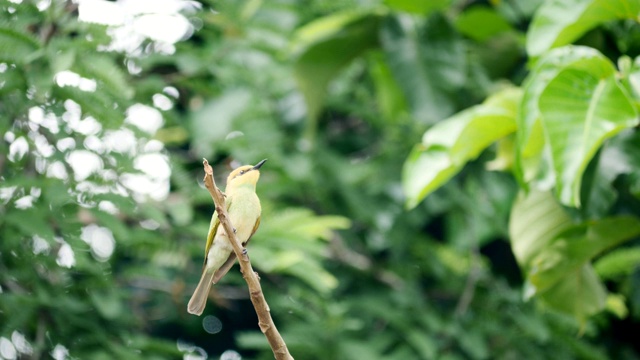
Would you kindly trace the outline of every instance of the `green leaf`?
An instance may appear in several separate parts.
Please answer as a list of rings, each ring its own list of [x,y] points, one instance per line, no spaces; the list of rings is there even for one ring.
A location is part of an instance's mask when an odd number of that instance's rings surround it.
[[[256,262],[257,267],[265,271],[289,274],[303,281],[320,293],[326,293],[334,289],[338,284],[338,280],[320,265],[326,254],[326,242],[321,240],[329,240],[335,230],[350,228],[350,222],[347,218],[336,216],[318,216],[308,209],[288,209],[275,213],[265,213],[259,231],[255,234],[256,239],[251,248],[252,257]],[[260,240],[262,238],[269,240],[264,242]]]
[[[390,69],[408,101],[413,115],[417,120],[428,123],[433,123],[454,113],[456,100],[453,94],[459,88],[464,85],[467,78],[467,63],[464,43],[447,19],[442,14],[434,14],[429,18],[424,26],[416,23],[414,18],[397,16],[388,17],[382,28],[381,39]]]
[[[640,98],[640,55],[634,59],[633,63],[627,71],[622,71],[626,69],[620,69],[621,72],[623,72],[624,77],[622,80],[631,94],[633,94],[636,99]],[[625,58],[623,57],[619,62],[624,62],[620,61]]]
[[[404,113],[406,113],[407,105],[401,89],[395,80],[388,65],[380,55],[376,53],[376,56],[372,56],[370,66],[371,76],[374,83],[377,102],[380,111],[387,121],[391,123],[396,123],[399,117]]]
[[[532,57],[539,56],[551,48],[566,45],[578,39],[589,30],[605,22],[617,19],[637,19],[640,9],[640,0],[548,0],[539,8],[534,17],[527,33],[527,52]]]
[[[25,33],[5,26],[0,26],[0,62],[22,64],[29,61],[31,57],[41,46],[38,41]]]
[[[326,95],[327,86],[343,67],[366,51],[378,46],[378,39],[377,35],[381,16],[376,12],[346,11],[328,16],[315,21],[299,29],[294,36],[292,51],[296,57],[294,65],[294,75],[300,89],[304,96],[307,107],[307,113],[310,120],[314,124],[319,114]]]
[[[542,93],[539,100],[539,106],[553,161],[553,167],[556,174],[556,191],[561,202],[568,206],[580,207],[580,191],[582,176],[589,162],[605,140],[625,129],[638,125],[637,112],[620,83],[616,80],[613,65],[604,59],[596,63],[588,62],[584,64],[579,63],[558,73]]]
[[[605,288],[590,264],[585,264],[572,273],[568,273],[566,277],[551,288],[541,295],[541,299],[548,307],[571,315],[580,321],[585,321],[587,317],[595,314],[601,311],[605,308],[607,293]]]
[[[424,134],[422,144],[416,145],[403,166],[403,185],[408,207],[414,207],[426,196],[441,186],[459,171],[469,161],[474,159],[485,149],[495,141],[515,131],[515,121],[517,105],[521,96],[519,89],[510,88],[498,93],[486,100],[483,104],[475,106],[459,113],[450,118],[438,123]]]
[[[532,260],[528,278],[536,293],[541,293],[553,286],[569,274],[573,273],[596,256],[608,248],[618,245],[635,237],[640,234],[640,219],[630,216],[619,216],[586,223],[578,228],[572,229],[556,238],[547,246]]]
[[[521,268],[527,270],[532,260],[552,242],[559,234],[573,226],[571,218],[553,196],[550,192],[531,190],[528,194],[521,192],[514,203],[509,220],[509,234],[513,253]]]
[[[403,11],[422,15],[426,15],[433,11],[443,9],[447,7],[452,0],[385,0],[385,4],[391,8],[395,10]]]
[[[474,40],[482,42],[500,33],[512,30],[511,25],[507,22],[505,18],[492,8],[485,6],[473,6],[458,16],[455,22],[456,28],[463,34]]]
[[[110,320],[114,319],[122,312],[123,308],[120,300],[117,294],[113,291],[103,291],[94,291],[90,293],[90,297],[95,307],[101,315],[105,318]]]
[[[524,187],[539,174],[543,150],[545,144],[544,131],[540,119],[539,98],[551,80],[562,70],[569,67],[578,66],[585,68],[602,66],[609,61],[595,49],[579,46],[569,46],[553,50],[539,60],[537,64],[523,84],[524,93],[517,116],[517,155],[515,160],[516,176]]]
[[[632,248],[621,248],[612,251],[603,256],[595,262],[594,267],[599,276],[604,279],[611,279],[623,275],[631,275],[640,265],[640,247],[634,247]]]
[[[629,311],[626,305],[624,296],[619,294],[608,294],[606,300],[606,309],[615,315],[620,319],[625,319],[628,315]]]

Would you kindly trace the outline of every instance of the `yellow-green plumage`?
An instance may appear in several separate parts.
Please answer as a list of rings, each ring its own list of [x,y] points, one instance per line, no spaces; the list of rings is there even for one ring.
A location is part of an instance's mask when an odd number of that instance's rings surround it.
[[[236,238],[245,246],[257,229],[260,223],[261,207],[259,199],[256,194],[256,184],[259,178],[259,168],[267,160],[263,160],[255,166],[247,165],[234,170],[227,179],[226,196],[226,207],[230,220],[236,231]],[[224,228],[220,224],[217,213],[213,212],[205,248],[205,257],[202,275],[198,285],[191,298],[188,305],[188,312],[194,314],[201,315],[205,307],[211,285],[217,283],[229,270],[235,262],[236,257]]]

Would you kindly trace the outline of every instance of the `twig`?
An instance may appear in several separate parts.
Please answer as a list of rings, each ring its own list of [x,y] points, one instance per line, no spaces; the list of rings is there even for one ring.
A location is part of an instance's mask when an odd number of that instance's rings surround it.
[[[469,272],[463,292],[458,301],[455,311],[455,316],[459,317],[465,314],[472,301],[475,294],[476,286],[481,274],[480,275],[481,270],[479,266],[479,256],[475,248],[471,253],[471,264]]]
[[[204,182],[205,186],[210,193],[215,204],[216,211],[221,225],[223,226],[240,264],[241,271],[249,289],[250,297],[256,311],[259,322],[259,327],[267,339],[276,359],[279,360],[293,360],[283,339],[277,329],[271,317],[269,307],[264,297],[260,284],[258,274],[253,270],[247,253],[237,239],[232,225],[229,220],[227,212],[223,205],[225,204],[224,197],[222,193],[216,185],[213,176],[213,171],[207,160],[203,158],[203,165],[205,173]]]

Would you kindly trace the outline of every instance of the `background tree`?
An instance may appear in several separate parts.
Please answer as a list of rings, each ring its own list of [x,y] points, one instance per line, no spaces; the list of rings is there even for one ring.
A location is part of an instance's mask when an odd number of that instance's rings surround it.
[[[635,338],[640,322],[638,219],[637,66],[635,59],[640,53],[637,1],[506,1],[307,0],[170,2],[143,9],[133,3],[11,0],[0,4],[0,358],[159,358],[273,358],[265,339],[259,332],[244,283],[235,269],[216,287],[203,317],[188,316],[185,304],[198,279],[203,244],[213,206],[200,182],[202,156],[210,160],[220,181],[233,166],[268,158],[258,190],[264,206],[262,224],[249,249],[274,317],[296,359],[639,358]],[[163,26],[150,31],[146,25],[159,21]]]

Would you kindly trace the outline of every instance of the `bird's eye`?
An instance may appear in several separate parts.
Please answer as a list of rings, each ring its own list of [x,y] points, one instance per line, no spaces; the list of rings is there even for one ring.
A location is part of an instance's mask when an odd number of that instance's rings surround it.
[[[245,170],[241,170],[239,174],[242,175],[245,173]]]

